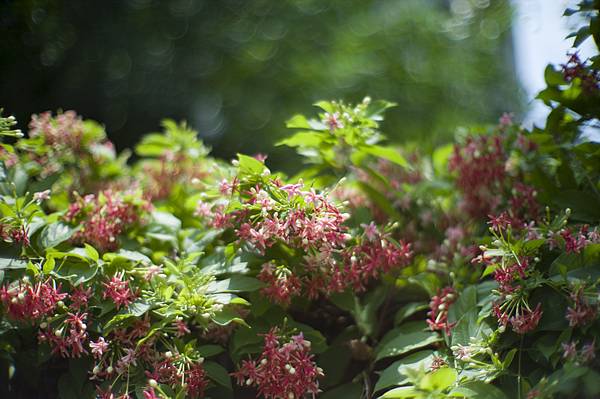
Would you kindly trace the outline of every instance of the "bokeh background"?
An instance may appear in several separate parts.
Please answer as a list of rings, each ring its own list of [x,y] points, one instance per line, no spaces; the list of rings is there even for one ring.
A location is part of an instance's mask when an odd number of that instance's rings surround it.
[[[216,156],[230,158],[237,152],[270,154],[269,165],[285,169],[295,167],[287,150],[273,147],[274,141],[288,134],[283,124],[292,114],[314,112],[310,104],[321,99],[342,99],[356,102],[366,95],[399,103],[387,115],[384,130],[393,142],[415,141],[426,147],[451,138],[457,126],[493,122],[506,110],[522,116],[527,108],[527,93],[518,82],[515,56],[514,23],[518,5],[506,0],[201,0],[48,1],[40,0],[0,1],[0,106],[17,117],[23,130],[31,113],[72,108],[87,118],[101,121],[119,149],[131,147],[142,134],[158,130],[161,118],[185,119],[197,130]]]

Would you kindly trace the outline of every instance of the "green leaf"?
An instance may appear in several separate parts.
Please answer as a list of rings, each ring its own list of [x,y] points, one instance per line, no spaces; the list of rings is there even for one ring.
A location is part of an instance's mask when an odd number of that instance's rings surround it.
[[[452,368],[448,367],[442,367],[432,372],[427,374],[423,377],[419,383],[419,387],[424,390],[433,391],[442,391],[446,389],[455,383],[458,375],[456,370]]]
[[[132,251],[123,249],[120,249],[116,254],[117,256],[128,260],[137,263],[148,264],[152,264],[152,262],[150,258],[144,254],[136,251]]]
[[[75,258],[75,254],[71,254],[60,263],[61,264],[50,273],[55,276],[69,281],[72,285],[77,286],[93,279],[97,273],[98,269],[98,265],[95,263],[89,264],[91,263],[85,261],[80,258]],[[57,257],[55,253],[53,257]]]
[[[16,258],[8,257],[0,257],[0,270],[9,269],[23,269],[27,268],[28,261],[26,260]]]
[[[218,384],[230,390],[232,390],[231,380],[229,374],[225,368],[219,364],[211,361],[206,361],[203,365],[206,372],[209,378]]]
[[[46,259],[43,265],[43,270],[44,274],[48,274],[53,271],[55,267],[55,262],[56,264],[54,257],[53,257],[49,255]]]
[[[122,326],[132,320],[140,317],[144,315],[151,307],[149,304],[141,300],[139,300],[129,305],[127,308],[121,309],[104,327],[104,332],[108,332],[115,328]]]
[[[237,275],[235,275],[230,278],[222,280],[216,281],[211,282],[207,290],[208,293],[214,293],[221,292],[225,293],[230,292],[250,292],[255,291],[263,287],[264,283],[257,279],[252,277]]]
[[[238,312],[235,312],[229,309],[225,309],[214,316],[212,320],[217,324],[221,326],[229,325],[231,323],[235,323],[245,325],[247,325],[245,321],[240,316]]]
[[[428,350],[426,351],[422,351],[411,354],[393,363],[381,372],[379,379],[376,384],[375,391],[378,391],[393,386],[403,385],[409,382],[409,380],[405,373],[407,369],[429,369],[432,363],[434,355],[434,351]]]
[[[452,341],[452,345],[460,344],[465,345],[469,343],[470,337],[478,337],[480,329],[477,323],[478,314],[477,299],[477,286],[468,286],[459,296],[458,300],[449,307],[448,314],[448,322],[452,323],[456,323],[451,336]]]
[[[314,105],[322,109],[326,112],[331,114],[335,112],[335,109],[331,102],[327,101],[319,101],[315,103],[314,104]]]
[[[84,243],[86,254],[95,262],[97,262],[99,259],[99,254],[95,248],[90,245],[86,243],[85,245]]]
[[[286,127],[289,128],[296,128],[309,129],[311,128],[309,123],[305,116],[300,114],[296,114],[286,122]]]
[[[203,345],[197,348],[197,349],[201,356],[205,357],[210,357],[215,356],[223,352],[224,348],[219,345]]]
[[[40,241],[41,245],[45,248],[49,248],[54,247],[63,242],[69,239],[74,234],[77,229],[70,226],[64,223],[60,222],[56,222],[46,226],[42,231],[40,237]]]
[[[433,152],[432,159],[434,168],[436,172],[442,175],[448,173],[448,161],[453,151],[454,147],[452,144],[449,144],[438,148]]]
[[[498,388],[493,385],[479,381],[469,381],[458,387],[453,389],[449,394],[449,396],[454,397],[463,397],[471,399],[506,399],[506,397],[502,391]]]
[[[150,310],[151,306],[151,305],[146,302],[142,300],[137,300],[129,305],[128,307],[122,310],[125,313],[133,315],[137,317],[141,317],[142,316]]]
[[[242,174],[255,175],[260,174],[265,170],[265,165],[261,162],[253,157],[247,156],[242,154],[238,154],[239,169]]]
[[[412,398],[419,395],[418,391],[412,386],[405,387],[401,387],[393,389],[385,393],[381,398],[390,399]]]
[[[299,132],[285,139],[279,141],[274,145],[279,146],[285,145],[291,147],[318,147],[323,141],[326,137],[322,133],[314,132]]]
[[[553,66],[552,65],[548,65],[545,69],[544,73],[544,77],[547,84],[547,85],[552,86],[557,86],[562,85],[566,83],[563,74],[559,71],[555,70]]]
[[[405,168],[408,168],[408,163],[404,157],[399,153],[399,151],[393,148],[376,145],[364,145],[358,147],[358,150],[362,151],[374,156],[385,159],[396,164]]]
[[[413,302],[405,305],[398,310],[394,318],[394,324],[397,325],[401,324],[405,319],[423,310],[428,309],[428,304],[424,302]]]
[[[152,223],[166,228],[167,231],[176,233],[177,231],[181,229],[181,221],[171,213],[160,211],[154,211],[152,214]]]
[[[384,358],[398,356],[409,352],[413,350],[426,347],[441,340],[440,336],[434,332],[426,330],[426,324],[421,322],[408,323],[392,330],[386,334],[376,349],[376,361]]]

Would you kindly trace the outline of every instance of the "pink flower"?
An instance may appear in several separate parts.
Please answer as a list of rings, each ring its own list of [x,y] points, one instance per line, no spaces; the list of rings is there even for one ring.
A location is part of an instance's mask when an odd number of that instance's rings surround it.
[[[157,265],[151,265],[146,269],[144,277],[145,281],[149,281],[153,278],[158,275],[163,271],[162,267]]]
[[[598,313],[597,307],[590,305],[584,295],[583,288],[580,288],[572,292],[570,296],[573,301],[573,306],[569,306],[567,309],[566,318],[568,320],[571,327],[582,326],[589,324],[595,319]]]
[[[183,321],[181,318],[177,318],[174,323],[174,327],[176,328],[176,333],[174,334],[178,337],[182,337],[191,332],[184,320]]]
[[[118,248],[118,239],[121,234],[142,221],[141,216],[151,208],[151,204],[139,198],[135,199],[131,195],[105,190],[96,195],[92,194],[77,198],[76,202],[71,204],[65,218],[68,222],[81,225],[81,229],[73,235],[72,240],[76,243],[88,243],[102,251],[111,251]]]
[[[143,391],[143,395],[144,399],[160,399],[156,394],[154,390],[155,389],[151,387]]]
[[[379,237],[379,232],[374,222],[369,223],[371,224],[361,224],[361,226],[364,230],[364,234],[366,238],[370,241],[374,241],[375,239]]]
[[[206,373],[201,363],[193,363],[190,367],[186,373],[185,377],[185,381],[187,385],[187,391],[188,397],[196,398],[197,397],[203,397],[205,389],[208,385],[209,381],[207,378]]]
[[[245,360],[237,372],[233,373],[239,385],[256,387],[258,394],[266,399],[293,398],[299,399],[309,394],[316,395],[319,390],[318,378],[323,375],[322,370],[316,366],[310,353],[310,342],[306,341],[301,334],[293,337],[289,342],[282,344],[275,328],[264,335],[264,347],[262,353],[257,360]]]
[[[326,112],[325,116],[325,122],[328,127],[332,132],[337,129],[345,127],[344,126],[342,122],[341,123],[339,112],[335,112],[331,114]]]
[[[91,349],[92,354],[97,358],[101,358],[106,351],[107,351],[109,347],[109,343],[105,341],[104,337],[99,337],[98,341],[96,342],[90,342],[89,345]]]
[[[0,290],[0,299],[7,311],[9,317],[15,320],[26,321],[37,321],[45,317],[53,314],[59,302],[66,298],[68,294],[60,292],[60,285],[55,287],[53,281],[49,279],[43,282],[39,282],[32,286],[29,281],[19,281],[18,285],[8,286],[3,286]]]
[[[537,326],[542,316],[543,312],[541,309],[541,304],[538,304],[536,308],[532,311],[528,309],[522,309],[521,313],[517,314],[509,319],[511,325],[513,330],[518,334],[524,334],[533,331]]]
[[[267,284],[264,288],[262,288],[261,293],[275,302],[285,305],[289,304],[292,297],[299,295],[301,291],[301,282],[289,269],[282,267],[276,267],[270,263],[265,263],[260,273],[257,278]]]
[[[75,310],[79,310],[87,308],[88,304],[88,300],[92,297],[92,287],[85,289],[82,287],[76,287],[70,295],[71,303],[70,308]]]
[[[582,348],[581,352],[581,356],[582,362],[587,363],[588,363],[595,359],[596,355],[595,354],[595,338],[594,341],[584,345]]]
[[[37,192],[33,194],[33,198],[36,202],[40,203],[51,198],[50,197],[51,190],[46,190],[41,192]]]
[[[118,309],[124,306],[126,307],[130,305],[138,296],[130,289],[129,281],[123,281],[123,273],[113,276],[107,283],[103,283],[105,289],[103,293],[103,298],[105,299],[110,298],[115,304],[117,309]]]
[[[68,316],[58,328],[53,328],[49,325],[38,333],[38,340],[41,342],[46,342],[53,348],[52,352],[66,358],[72,357],[77,358],[86,353],[85,344],[88,338],[86,321],[87,313],[79,314],[69,313]]]
[[[428,313],[429,318],[427,320],[428,325],[432,331],[437,331],[435,330],[443,331],[448,335],[450,334],[451,330],[455,323],[449,323],[447,319],[449,307],[457,300],[457,292],[451,287],[446,287],[430,300],[430,310]]]
[[[580,232],[573,235],[573,232],[569,229],[564,229],[559,233],[563,239],[565,243],[565,249],[567,253],[579,253],[590,243],[587,238],[587,226],[583,226],[580,230]]]

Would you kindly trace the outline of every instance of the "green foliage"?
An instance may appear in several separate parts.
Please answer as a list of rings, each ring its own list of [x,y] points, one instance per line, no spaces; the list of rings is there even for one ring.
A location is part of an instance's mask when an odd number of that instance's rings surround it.
[[[583,61],[573,57],[560,69],[546,69],[547,88],[539,95],[552,109],[545,127],[526,131],[504,115],[499,125],[460,131],[455,142],[427,152],[408,145],[398,148],[383,145],[382,118],[390,103],[366,99],[357,105],[322,101],[315,104],[323,111],[314,119],[295,114],[287,124],[297,131],[277,144],[295,148],[309,166],[292,179],[267,167],[262,157],[240,154],[230,165],[212,158],[195,131],[182,124],[165,120],[162,133],[151,133],[135,148],[138,159],[126,164],[127,154],[117,156],[100,125],[71,113],[36,115],[30,137],[17,140],[12,119],[2,119],[0,126],[14,145],[2,143],[0,158],[0,300],[0,368],[8,380],[0,389],[3,395],[37,395],[29,380],[37,377],[39,387],[55,397],[92,399],[100,392],[162,398],[206,397],[243,398],[257,387],[266,399],[307,396],[321,389],[323,398],[527,398],[598,397],[597,351],[600,278],[600,164],[598,142],[586,130],[600,119],[597,103],[600,86],[597,58]],[[577,45],[589,35],[596,39],[597,4],[585,1],[578,7],[589,26],[575,34]]]

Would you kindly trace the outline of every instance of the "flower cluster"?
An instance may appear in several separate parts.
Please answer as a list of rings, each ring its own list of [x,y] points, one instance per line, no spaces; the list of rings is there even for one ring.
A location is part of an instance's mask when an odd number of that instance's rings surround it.
[[[380,275],[409,264],[412,257],[411,244],[402,242],[393,242],[391,238],[382,233],[372,224],[363,226],[364,232],[355,245],[347,247],[342,254],[342,265],[331,264],[331,273],[325,290],[333,292],[340,292],[349,287],[358,292],[364,291],[370,280],[378,279]],[[308,269],[313,269],[317,266],[313,263]]]
[[[196,206],[196,216],[212,221],[213,226],[233,228],[241,245],[249,245],[266,258],[257,277],[266,284],[261,292],[273,301],[286,305],[296,296],[305,294],[311,299],[323,294],[342,291],[348,287],[362,292],[370,281],[380,275],[410,262],[412,252],[409,244],[395,242],[386,234],[381,233],[374,223],[362,226],[363,233],[353,242],[344,223],[348,218],[325,193],[318,193],[313,189],[305,190],[302,181],[295,184],[284,184],[277,178],[272,178],[267,175],[249,185],[244,176],[222,181],[219,185],[220,192],[227,196],[236,195],[235,203],[240,205],[227,212],[228,206],[210,204],[201,200]],[[282,245],[294,251],[302,261],[292,263],[270,258],[269,250],[277,245]]]
[[[25,225],[15,226],[10,224],[6,224],[0,223],[0,240],[7,242],[11,242],[17,244],[19,244],[26,247],[30,245],[29,234],[28,229]]]
[[[105,288],[102,295],[104,299],[110,298],[118,309],[129,306],[136,298],[137,294],[131,289],[130,282],[123,279],[125,273],[121,273],[114,276],[107,282],[103,283]]]
[[[240,239],[251,244],[262,252],[276,243],[281,242],[293,248],[300,248],[306,251],[314,250],[320,252],[330,253],[336,249],[341,248],[348,238],[343,223],[347,217],[323,194],[317,193],[313,190],[303,191],[303,183],[283,185],[279,180],[275,179],[272,186],[251,188],[248,192],[245,200],[246,210],[255,213],[255,217],[243,218],[236,232]],[[245,216],[243,211],[239,216]]]
[[[143,165],[144,176],[143,189],[145,197],[152,200],[163,200],[169,196],[173,191],[175,186],[180,183],[200,180],[206,178],[209,174],[205,168],[198,164],[186,154],[181,152],[173,153],[175,152],[167,151],[159,157],[155,163],[147,163]]]
[[[587,297],[586,298],[584,287],[579,287],[571,292],[570,297],[572,305],[567,308],[566,319],[568,320],[570,327],[585,326],[595,320],[598,314],[598,309],[596,305],[592,305]],[[596,296],[594,292],[592,296]]]
[[[13,320],[29,322],[38,322],[48,316],[53,315],[58,305],[66,298],[68,294],[61,291],[60,285],[57,285],[53,280],[49,279],[32,284],[29,278],[24,278],[14,284],[9,285],[5,285],[0,288],[0,300],[4,306],[6,312]]]
[[[456,185],[462,194],[462,206],[467,213],[476,220],[491,214],[506,212],[512,220],[513,225],[522,225],[524,220],[535,220],[538,215],[538,204],[536,198],[537,194],[534,188],[522,182],[518,177],[511,156],[511,151],[526,153],[531,151],[536,147],[520,132],[516,138],[512,138],[508,135],[499,132],[491,135],[468,136],[463,145],[454,145],[454,151],[449,160],[449,170],[456,173]],[[500,124],[500,129],[506,129],[506,125]]]
[[[87,317],[87,313],[68,313],[61,323],[57,326],[55,320],[40,324],[41,330],[38,336],[38,341],[48,343],[51,348],[53,353],[65,357],[80,357],[84,354],[87,354],[86,344],[88,339],[87,326],[86,321]]]
[[[167,350],[161,349],[160,333],[149,335],[151,324],[149,319],[146,317],[135,321],[130,327],[115,329],[107,337],[101,336],[95,341],[89,341],[89,347],[95,362],[92,372],[91,379],[98,382],[98,390],[103,392],[117,395],[118,389],[112,387],[117,380],[133,378],[141,367],[144,371],[147,382],[146,397],[156,390],[163,392],[161,388],[167,386],[172,390],[185,392],[186,397],[199,398],[204,396],[204,392],[208,384],[208,379],[203,365],[204,359],[196,353],[179,353],[175,348],[167,347]],[[112,381],[108,389],[100,389],[106,385],[103,381],[108,382]],[[191,331],[187,330],[186,335]]]
[[[455,145],[454,150],[449,162],[449,169],[457,173],[456,183],[463,194],[465,210],[474,217],[482,217],[496,210],[500,204],[501,198],[498,194],[504,191],[504,181],[506,177],[505,162],[507,157],[504,147],[504,138],[500,135],[488,136],[482,135],[468,138],[463,146]]]
[[[587,245],[595,243],[600,243],[600,234],[597,229],[589,230],[589,226],[584,225],[579,228],[579,231],[575,231],[570,228],[564,228],[559,233],[564,242],[566,253],[580,253]]]
[[[450,307],[457,299],[457,292],[451,287],[445,287],[437,295],[433,296],[429,304],[430,310],[428,313],[429,318],[426,320],[431,330],[436,331],[443,331],[447,334],[450,334],[451,330],[455,323],[448,323],[448,311]]]
[[[283,338],[278,333],[278,329],[273,327],[264,337],[264,347],[262,352],[256,360],[247,360],[243,361],[238,371],[233,374],[239,385],[252,386],[256,388],[260,396],[266,399],[299,399],[309,395],[316,396],[319,391],[318,377],[324,376],[322,370],[317,367],[310,352],[311,344],[300,334],[292,337],[288,342],[282,343]]]
[[[51,112],[47,112],[37,115],[33,115],[29,125],[29,133],[30,137],[43,137],[46,144],[53,146],[60,146],[69,148],[73,150],[80,148],[83,135],[83,120],[73,111],[65,111],[67,112],[57,114],[54,118]]]
[[[344,291],[347,287],[359,292],[364,291],[371,280],[377,279],[380,275],[404,266],[410,262],[412,255],[410,245],[402,242],[396,243],[382,233],[373,225],[367,225],[362,236],[358,237],[357,243],[343,247],[335,251],[310,253],[305,256],[302,264],[294,268],[283,265],[276,265],[272,262],[265,263],[257,278],[266,283],[266,287],[262,288],[262,293],[273,301],[283,304],[289,304],[292,297],[305,294],[313,300],[322,294],[326,295]]]
[[[82,227],[73,235],[72,240],[76,243],[89,243],[102,251],[115,250],[118,246],[118,240],[119,236],[143,221],[143,215],[150,210],[151,205],[134,193],[123,193],[106,190],[96,194],[89,194],[83,197],[79,196],[70,206],[65,215],[65,220],[74,225],[78,224]]]
[[[577,53],[573,53],[565,64],[562,65],[562,71],[565,81],[570,83],[576,80],[580,82],[582,88],[587,92],[591,94],[596,94],[600,89],[600,71],[589,68],[586,63],[582,61]]]
[[[570,342],[566,342],[561,345],[563,352],[563,357],[566,361],[570,361],[575,362],[579,364],[584,364],[589,363],[594,360],[596,356],[595,351],[595,341],[590,342],[583,345],[579,351],[577,348],[578,343],[575,340]]]

